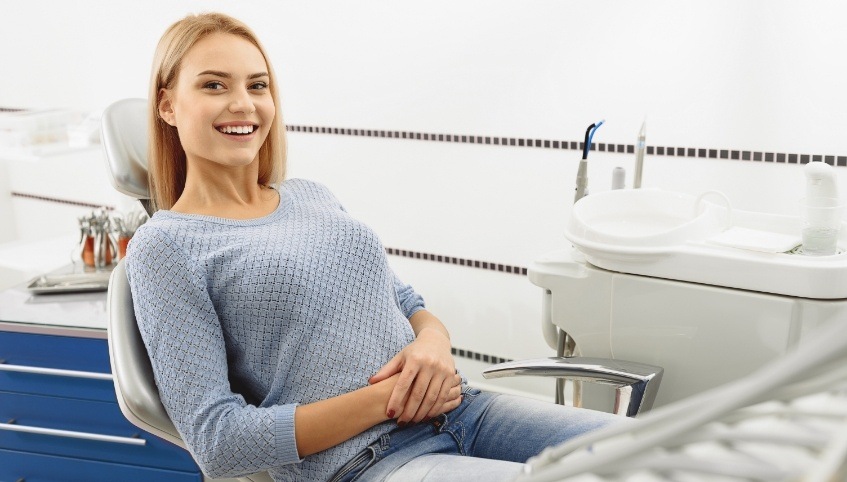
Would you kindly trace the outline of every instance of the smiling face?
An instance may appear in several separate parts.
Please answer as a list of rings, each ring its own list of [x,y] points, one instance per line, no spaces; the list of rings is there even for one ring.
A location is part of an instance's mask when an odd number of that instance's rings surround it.
[[[258,161],[257,155],[268,134],[275,115],[275,106],[269,87],[268,67],[260,50],[246,39],[232,34],[215,33],[198,40],[183,57],[175,85],[171,88],[160,90],[158,109],[163,120],[176,128],[190,170],[192,166],[202,169],[210,167],[242,167]]]

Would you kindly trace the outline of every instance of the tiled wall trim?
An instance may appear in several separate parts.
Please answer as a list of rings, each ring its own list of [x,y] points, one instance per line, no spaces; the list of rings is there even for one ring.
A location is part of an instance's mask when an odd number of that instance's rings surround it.
[[[400,249],[397,248],[385,247],[387,254],[404,257],[457,265],[521,275],[527,275],[527,268],[525,267],[510,265],[506,265],[499,263],[453,257],[444,255],[439,255]]]
[[[455,347],[451,347],[451,351],[452,355],[478,361],[495,364],[513,361],[511,359],[495,356],[496,355],[483,354],[469,350],[459,348]]]
[[[585,141],[576,141],[488,136],[434,133],[328,127],[293,125],[287,125],[287,131],[294,132],[371,137],[476,144],[582,151]],[[646,150],[647,155],[682,157],[710,159],[721,159],[760,162],[770,162],[794,164],[805,164],[812,161],[822,161],[834,166],[847,166],[847,156],[812,154],[780,153],[759,151],[665,146],[655,146],[647,145]],[[595,151],[628,154],[635,154],[635,144],[593,143],[591,149]]]
[[[93,209],[99,209],[101,208],[110,211],[115,209],[115,207],[101,205],[85,202],[62,199],[17,192],[11,192],[11,196],[14,197],[38,200],[55,203],[69,205],[92,208]]]

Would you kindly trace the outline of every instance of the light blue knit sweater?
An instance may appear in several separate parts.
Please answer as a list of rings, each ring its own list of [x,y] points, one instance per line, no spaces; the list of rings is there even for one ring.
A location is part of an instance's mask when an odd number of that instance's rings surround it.
[[[294,407],[338,395],[365,386],[369,377],[415,338],[407,318],[424,307],[422,297],[397,279],[388,265],[383,245],[371,229],[350,217],[331,193],[319,183],[293,179],[279,185],[280,203],[276,211],[259,219],[233,220],[159,210],[131,239],[126,265],[139,326],[150,357],[163,404],[202,470],[211,477],[234,476],[268,470],[275,481],[326,480],[365,446],[397,425],[385,422],[331,449],[299,460],[295,446]]]

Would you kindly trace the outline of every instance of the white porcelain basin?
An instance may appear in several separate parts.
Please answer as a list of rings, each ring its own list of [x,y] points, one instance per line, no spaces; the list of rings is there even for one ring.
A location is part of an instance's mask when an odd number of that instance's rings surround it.
[[[719,232],[728,226],[729,213],[727,208],[686,194],[652,189],[618,190],[599,193],[585,197],[575,204],[568,229],[568,236],[575,244],[612,245],[623,250],[630,248],[645,248],[652,251],[690,241],[703,240]]]
[[[838,254],[830,256],[804,256],[791,248],[798,245],[801,228],[800,216],[789,216],[733,210],[725,196],[714,192],[695,197],[687,194],[651,189],[603,191],[586,197],[575,203],[566,233],[567,237],[592,265],[611,271],[814,299],[847,299],[847,225],[842,223]],[[771,249],[772,245],[789,246],[783,249]],[[798,243],[790,245],[795,236]]]

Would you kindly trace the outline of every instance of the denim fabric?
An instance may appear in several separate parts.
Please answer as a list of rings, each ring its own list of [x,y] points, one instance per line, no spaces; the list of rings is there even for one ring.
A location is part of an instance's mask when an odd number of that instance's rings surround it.
[[[355,457],[333,477],[332,482],[409,481],[485,481],[510,480],[519,473],[527,459],[541,452],[544,448],[616,422],[628,422],[625,418],[591,410],[571,408],[520,397],[484,392],[465,386],[463,400],[459,407],[428,422],[397,429],[385,434]]]

